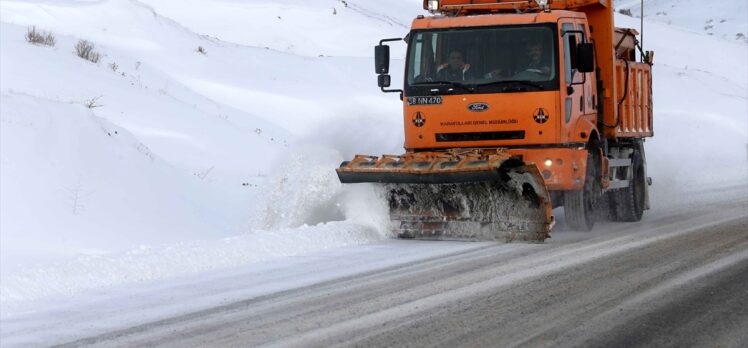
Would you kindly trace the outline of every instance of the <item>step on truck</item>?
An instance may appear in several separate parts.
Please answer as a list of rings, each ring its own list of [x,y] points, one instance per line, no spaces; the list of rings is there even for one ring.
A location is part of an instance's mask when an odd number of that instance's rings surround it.
[[[342,184],[373,183],[384,186],[396,234],[402,238],[475,240],[542,241],[549,237],[555,220],[551,209],[562,206],[566,223],[572,230],[589,231],[600,216],[616,221],[638,221],[649,207],[647,166],[644,145],[645,138],[653,136],[652,75],[653,52],[642,50],[637,30],[615,27],[611,0],[541,0],[519,1],[475,0],[425,0],[423,8],[431,14],[416,17],[406,38],[384,39],[375,48],[375,67],[382,92],[398,93],[403,103],[404,153],[397,155],[357,155],[336,169]],[[403,44],[408,45],[403,89],[391,88],[389,44]]]

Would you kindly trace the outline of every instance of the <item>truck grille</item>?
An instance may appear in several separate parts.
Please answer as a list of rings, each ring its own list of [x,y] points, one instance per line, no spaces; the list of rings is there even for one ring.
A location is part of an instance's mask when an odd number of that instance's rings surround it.
[[[498,132],[480,132],[458,133],[436,133],[436,142],[455,142],[478,141],[505,140],[510,140],[525,139],[525,131],[500,131]]]

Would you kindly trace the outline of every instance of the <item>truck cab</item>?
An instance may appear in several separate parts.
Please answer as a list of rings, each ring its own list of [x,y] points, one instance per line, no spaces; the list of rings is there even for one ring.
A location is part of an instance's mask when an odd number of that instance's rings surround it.
[[[406,39],[408,44],[403,92],[405,139],[405,148],[409,151],[423,151],[447,148],[508,148],[517,156],[540,165],[550,191],[578,189],[583,182],[586,152],[572,151],[584,147],[595,131],[595,120],[597,112],[597,98],[594,82],[596,78],[594,71],[580,72],[578,58],[580,45],[589,39],[589,26],[584,13],[569,11],[553,11],[527,14],[487,15],[449,17],[420,17],[414,20],[411,31]]]

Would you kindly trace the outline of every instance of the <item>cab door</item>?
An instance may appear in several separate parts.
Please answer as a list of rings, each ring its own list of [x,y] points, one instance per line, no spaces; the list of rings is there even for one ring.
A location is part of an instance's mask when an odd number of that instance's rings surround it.
[[[592,83],[594,75],[590,73],[582,73],[575,69],[575,53],[576,43],[581,43],[588,35],[586,26],[583,20],[572,18],[564,18],[559,21],[560,30],[562,79],[561,91],[562,117],[561,135],[562,141],[569,143],[586,142],[590,134],[589,131],[579,131],[581,122],[584,128],[594,127],[594,109]]]

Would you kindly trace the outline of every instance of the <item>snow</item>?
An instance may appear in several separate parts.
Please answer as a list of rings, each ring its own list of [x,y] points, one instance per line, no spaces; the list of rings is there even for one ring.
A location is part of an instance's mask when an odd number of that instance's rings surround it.
[[[142,0],[158,12],[177,21],[191,30],[230,42],[248,46],[262,47],[309,57],[327,56],[344,57],[370,57],[375,43],[386,36],[399,37],[407,33],[415,13],[419,12],[421,2],[417,0],[402,1],[328,0],[309,1],[301,0],[267,1],[260,0],[247,3],[222,0],[209,2],[198,0]],[[392,47],[399,50],[405,47]]]
[[[743,43],[748,43],[748,2],[742,1],[712,1],[690,0],[644,0],[644,16],[648,21],[664,23],[686,29],[692,32],[712,36],[728,41]],[[641,18],[641,0],[615,0],[616,9],[629,9],[633,17]],[[645,44],[648,36],[645,28]],[[639,28],[638,24],[635,28]]]
[[[371,243],[354,247],[329,249],[291,257],[277,258],[253,263],[251,267],[219,269],[203,274],[199,277],[173,277],[164,281],[126,285],[102,291],[67,296],[63,302],[48,298],[34,303],[31,310],[25,302],[8,302],[0,313],[2,346],[28,347],[49,345],[49,342],[67,342],[77,338],[106,332],[114,327],[125,327],[187,313],[193,310],[206,309],[275,293],[292,288],[299,288],[368,272],[386,269],[395,269],[432,259],[447,257],[488,247],[492,243],[419,242],[400,240],[391,240],[381,243]],[[507,253],[517,249],[532,250],[542,246],[516,244],[497,252]],[[345,267],[341,267],[341,260],[346,260]]]
[[[372,253],[375,245],[389,238],[385,204],[376,188],[366,185],[342,187],[332,169],[357,153],[399,153],[402,146],[401,104],[396,95],[380,93],[373,73],[371,48],[382,38],[403,37],[412,18],[422,12],[420,0],[274,1],[127,0],[79,1],[0,0],[0,304],[5,314],[36,303],[71,298],[92,291],[113,291],[125,287],[152,286],[157,281],[273,263],[286,264],[292,255],[331,255],[341,248],[357,246],[362,253]],[[747,23],[748,13],[712,6],[688,7],[683,0],[657,1],[650,6],[676,5],[667,18],[646,17],[646,48],[655,50],[655,137],[646,143],[655,209],[647,214],[654,214],[697,186],[748,182],[748,44],[729,37]],[[78,39],[92,40],[103,56],[98,65],[77,58],[71,50]],[[56,34],[56,47],[31,46],[22,38],[31,25]],[[712,18],[728,19],[709,34],[697,27]],[[638,19],[617,15],[618,26],[639,27]],[[394,85],[402,74],[402,60],[392,62]],[[404,47],[393,44],[393,58],[402,57]],[[93,99],[98,107],[85,107]]]
[[[57,253],[103,253],[124,243],[165,243],[206,236],[205,231],[215,231],[217,235],[228,227],[222,222],[226,220],[218,209],[218,200],[189,176],[166,163],[124,129],[94,115],[92,111],[80,105],[46,100],[16,93],[3,93],[2,109],[2,191],[2,252],[4,273],[17,259],[13,254],[27,254],[26,258],[51,257]],[[160,231],[179,231],[179,235]],[[182,218],[173,222],[176,213]]]
[[[362,245],[385,239],[386,235],[381,234],[375,228],[343,222],[331,222],[322,224],[270,231],[256,230],[246,234],[217,240],[198,240],[162,246],[143,246],[126,252],[83,256],[55,266],[22,271],[4,279],[1,299],[8,304],[16,304],[25,300],[66,297],[77,294],[83,289],[97,289],[125,283],[139,283],[160,279],[177,277],[220,269],[229,269],[244,265],[348,246]]]
[[[654,178],[654,201],[676,194],[689,186],[720,182],[745,181],[748,176],[748,91],[748,45],[744,43],[729,42],[705,35],[698,35],[662,23],[652,22],[647,24],[647,50],[654,50],[653,84],[654,102],[654,124],[655,136],[646,142],[648,174]],[[638,21],[619,14],[616,18],[617,26],[638,27]],[[688,42],[688,45],[673,45],[672,42]]]
[[[19,301],[224,267],[316,250],[382,240],[386,226],[371,208],[364,215],[351,208],[362,204],[349,196],[366,197],[377,194],[367,188],[344,191],[331,170],[351,154],[360,132],[338,135],[357,124],[382,127],[368,134],[380,134],[385,141],[369,140],[371,151],[396,152],[402,136],[389,130],[399,126],[399,116],[381,120],[381,115],[396,115],[398,102],[378,93],[367,58],[303,56],[292,50],[248,46],[196,33],[138,1],[115,0],[107,1],[2,1],[0,6],[2,121],[0,247],[0,303]],[[376,13],[350,2],[357,10],[340,10],[340,18],[363,29],[347,38],[359,37],[370,51],[382,30],[373,31],[371,23],[386,23]],[[94,42],[103,59],[97,64],[81,60],[72,53],[73,44],[83,38]],[[55,33],[56,47],[31,46],[23,39],[28,26]],[[279,39],[296,40],[300,27],[291,27],[277,33]],[[300,4],[265,4],[264,14]],[[162,3],[157,4],[196,11],[206,3],[193,2],[191,7]],[[236,25],[247,38],[258,29]],[[403,34],[405,27],[385,25],[393,33]],[[315,11],[319,23],[333,14]],[[224,248],[226,243],[244,248],[244,252]],[[236,13],[224,3],[223,16]],[[319,35],[333,43],[339,39]],[[95,99],[95,108],[84,107]],[[195,52],[201,45],[207,54]]]

